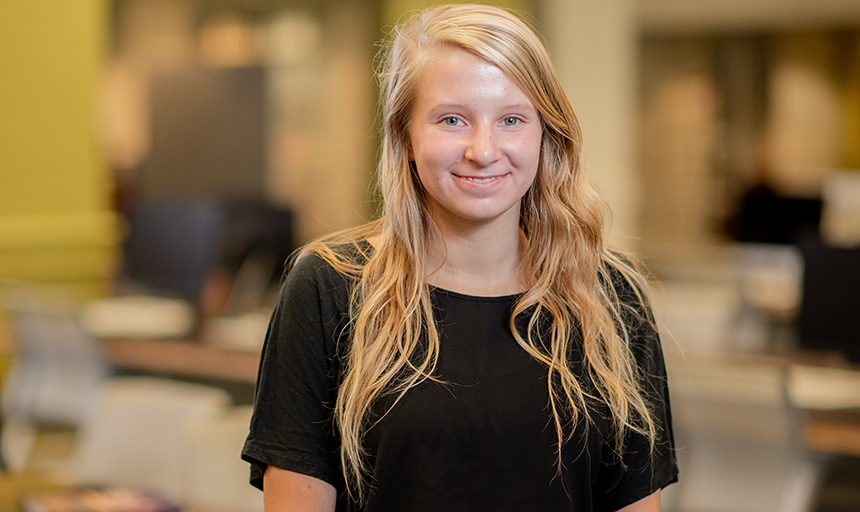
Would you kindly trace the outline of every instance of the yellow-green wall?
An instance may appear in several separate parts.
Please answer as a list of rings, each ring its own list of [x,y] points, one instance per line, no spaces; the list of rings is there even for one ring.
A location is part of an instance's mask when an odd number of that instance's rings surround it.
[[[448,3],[444,0],[388,0],[382,2],[382,19],[383,25],[391,26],[398,22],[406,14],[414,10],[441,4]],[[525,12],[533,15],[534,5],[534,0],[485,0],[477,3],[495,4],[512,10]]]
[[[110,178],[99,146],[97,97],[107,48],[108,0],[7,0],[0,3],[0,278],[70,283],[94,290],[101,288],[112,270],[116,237],[114,217],[110,210]]]

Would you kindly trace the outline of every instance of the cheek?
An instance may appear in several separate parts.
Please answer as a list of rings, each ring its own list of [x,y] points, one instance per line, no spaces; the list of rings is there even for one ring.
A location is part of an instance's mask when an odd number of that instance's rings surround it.
[[[512,141],[507,148],[507,152],[511,159],[515,161],[516,166],[526,168],[536,168],[540,158],[541,148],[541,138],[532,136],[524,136]]]
[[[428,153],[422,145],[413,149],[411,158],[413,169],[413,174],[420,185],[424,188],[430,183],[432,186],[433,174],[429,171],[433,166],[427,161]]]
[[[438,140],[426,137],[421,140],[420,144],[416,144],[413,150],[414,155],[414,160],[422,172],[431,173],[444,169],[457,160],[458,150],[450,141]]]
[[[542,132],[540,132],[533,136],[531,141],[529,145],[530,151],[530,157],[536,170],[539,165],[541,159],[541,155],[543,146],[543,141]]]

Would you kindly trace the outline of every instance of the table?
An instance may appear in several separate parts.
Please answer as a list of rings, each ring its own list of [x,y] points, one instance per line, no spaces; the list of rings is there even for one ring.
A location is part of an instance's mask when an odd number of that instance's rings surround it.
[[[848,411],[807,411],[807,416],[805,422],[805,443],[812,452],[855,457],[860,458],[860,410],[852,410]]]
[[[812,451],[824,453],[860,457],[860,369],[845,363],[839,364],[834,362],[813,364],[802,362],[791,364],[789,376],[789,394],[793,401],[805,416],[805,443]]]
[[[184,376],[212,378],[253,384],[256,380],[260,357],[259,353],[245,350],[214,346],[198,339],[168,340],[119,338],[121,339],[104,339],[105,352],[109,363],[118,367],[143,371],[166,372]]]

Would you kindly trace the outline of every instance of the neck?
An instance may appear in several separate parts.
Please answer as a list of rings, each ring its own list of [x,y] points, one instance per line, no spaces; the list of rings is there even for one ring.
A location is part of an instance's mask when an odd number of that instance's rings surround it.
[[[520,263],[527,241],[518,227],[495,230],[493,226],[485,226],[480,229],[466,229],[454,230],[442,228],[430,243],[429,260],[427,281],[432,285],[455,292],[479,296],[496,296],[509,295],[525,291],[527,287],[520,274]]]

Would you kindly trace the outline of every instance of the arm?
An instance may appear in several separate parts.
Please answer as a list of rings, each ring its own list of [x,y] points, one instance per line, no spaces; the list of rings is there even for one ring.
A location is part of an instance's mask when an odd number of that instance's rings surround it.
[[[349,290],[342,278],[317,258],[305,257],[293,267],[287,277],[271,319],[269,331],[264,343],[255,398],[255,407],[247,438],[242,453],[243,459],[251,463],[251,483],[262,491],[270,466],[315,477],[327,482],[339,482],[340,474],[336,429],[332,422],[332,407],[336,399],[337,380],[340,373],[338,346],[341,334],[346,328]]]
[[[337,498],[336,491],[332,485],[313,477],[278,468],[273,466],[268,466],[264,474],[264,507],[266,512],[334,512]]]
[[[660,492],[659,490],[654,493],[644,498],[621,509],[617,512],[660,512]]]

